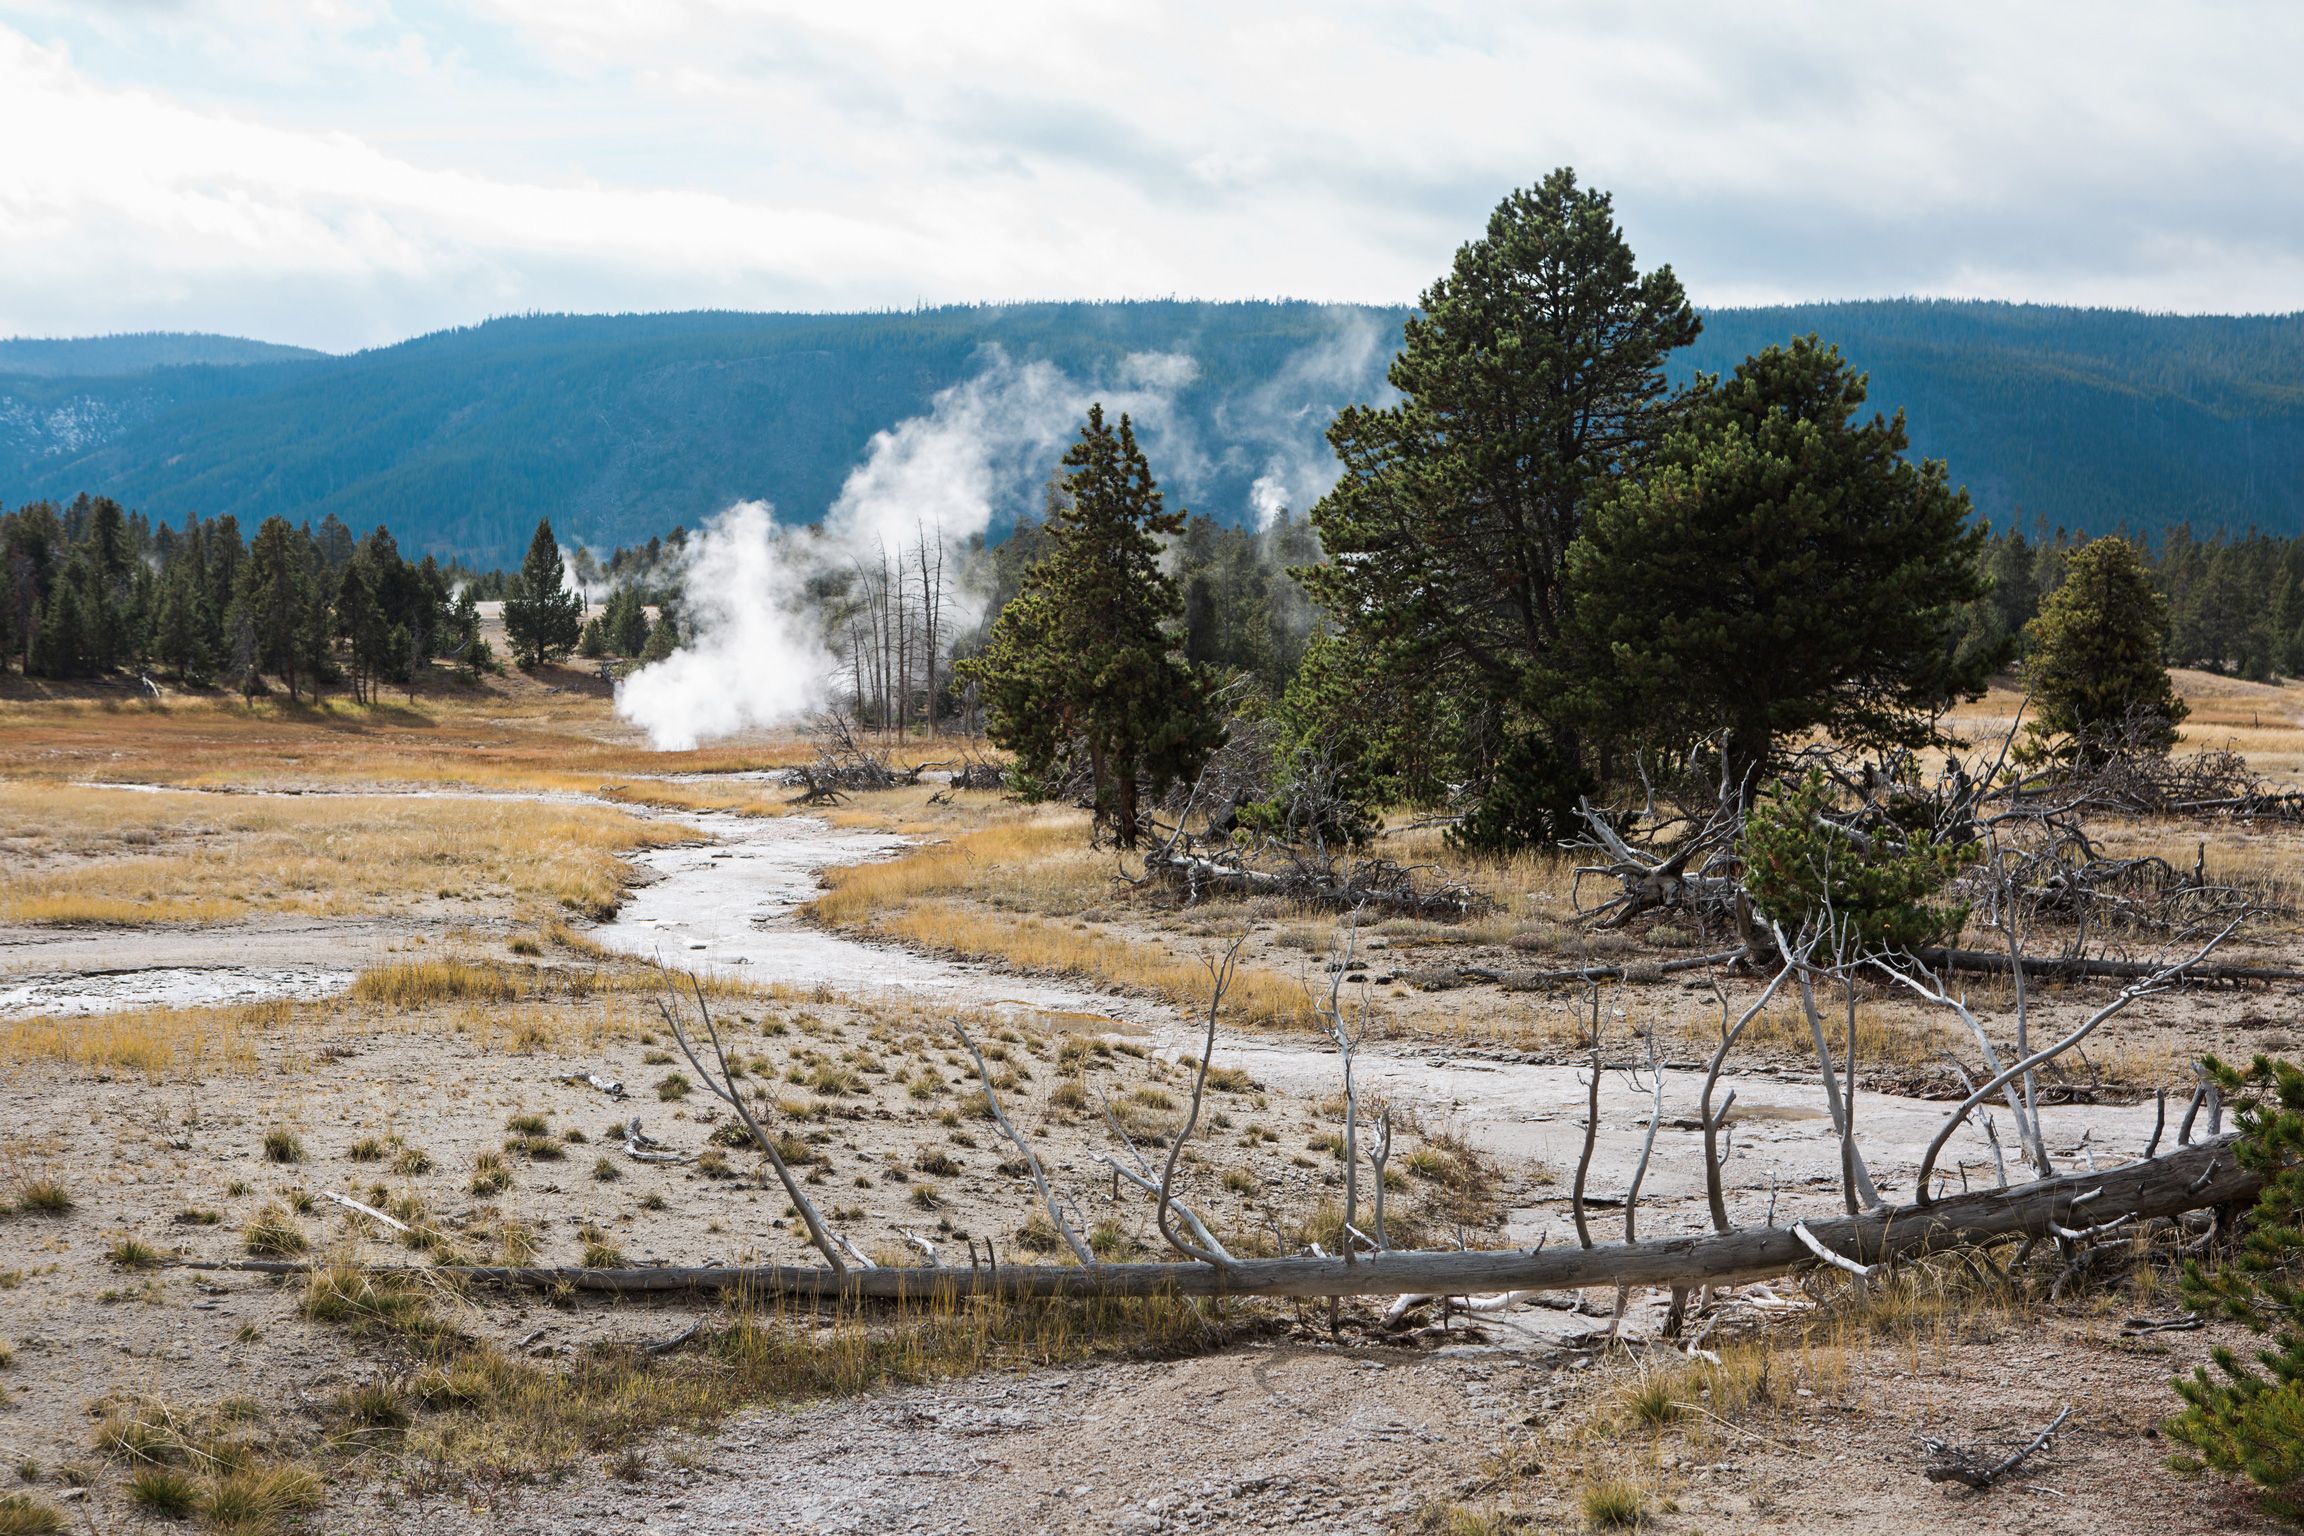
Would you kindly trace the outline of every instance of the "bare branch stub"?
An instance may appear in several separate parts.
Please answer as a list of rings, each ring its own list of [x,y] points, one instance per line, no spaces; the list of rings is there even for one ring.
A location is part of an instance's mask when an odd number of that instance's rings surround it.
[[[953,1028],[975,1061],[988,1107],[1001,1129],[1023,1153],[1040,1199],[1058,1230],[1082,1264],[1097,1263],[1096,1255],[1068,1221],[1051,1192],[1035,1150],[1009,1120],[999,1103],[985,1059],[963,1026],[954,1020]],[[935,1257],[930,1249],[931,1263]]]
[[[692,1045],[680,1015],[678,994],[667,976],[667,985],[674,1007],[658,1000],[659,1011],[680,1049],[710,1091],[733,1107],[773,1166],[787,1194],[806,1225],[813,1245],[821,1252],[836,1275],[845,1272],[842,1250],[866,1269],[872,1265],[850,1245],[836,1238],[791,1172],[774,1141],[751,1114],[729,1069],[720,1037],[713,1022],[699,981],[690,977],[706,1036],[718,1066],[717,1074],[703,1065]]]

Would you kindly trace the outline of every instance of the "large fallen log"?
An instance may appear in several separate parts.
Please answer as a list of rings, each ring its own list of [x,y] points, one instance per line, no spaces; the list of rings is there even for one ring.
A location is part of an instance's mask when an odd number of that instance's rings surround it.
[[[1166,1263],[854,1269],[843,1275],[826,1268],[791,1266],[613,1269],[452,1266],[408,1267],[408,1273],[521,1286],[629,1294],[707,1290],[762,1295],[898,1299],[980,1294],[1041,1298],[1152,1295],[1305,1297],[1483,1293],[1628,1285],[1654,1287],[1745,1283],[1822,1261],[1791,1225],[1624,1244],[1494,1251],[1414,1252],[1236,1261],[1233,1265]],[[2060,1228],[2100,1228],[2120,1217],[2148,1220],[2255,1196],[2263,1180],[2235,1163],[2229,1134],[2105,1172],[2063,1177],[1867,1213],[1802,1222],[1813,1241],[1861,1267],[2011,1237],[2046,1237]],[[182,1267],[296,1274],[327,1266],[298,1261],[184,1261]]]
[[[2150,977],[2166,969],[2166,962],[2126,961],[2026,957],[2022,962],[2025,976],[2055,979],[2105,978],[2133,980]],[[2010,956],[2004,952],[1928,947],[1913,951],[1914,957],[1931,968],[2005,974],[2010,968]],[[2304,971],[2263,967],[2206,964],[2188,967],[2184,979],[2188,982],[2304,982]]]

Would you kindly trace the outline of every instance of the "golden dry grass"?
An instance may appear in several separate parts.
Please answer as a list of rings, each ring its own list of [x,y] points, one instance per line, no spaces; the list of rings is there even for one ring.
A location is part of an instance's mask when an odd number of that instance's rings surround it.
[[[0,1035],[0,1060],[13,1065],[49,1060],[110,1072],[139,1073],[154,1081],[198,1075],[219,1069],[254,1070],[259,1043],[267,1033],[289,1027],[296,1016],[286,1003],[202,1008],[168,1008],[128,1011],[90,1017],[30,1017],[11,1020]]]
[[[492,680],[478,690],[436,686],[413,705],[391,702],[363,707],[335,697],[318,706],[208,694],[134,703],[112,698],[26,696],[37,684],[0,678],[0,777],[51,781],[101,779],[202,787],[395,784],[589,792],[631,776],[771,768],[810,760],[814,744],[794,734],[676,754],[652,751],[631,728],[616,720],[604,692],[580,693],[565,674],[555,693],[535,679]]]
[[[343,915],[390,910],[423,896],[508,903],[516,908],[607,915],[621,897],[620,854],[695,838],[693,830],[598,807],[448,798],[357,796],[235,798],[17,782],[0,784],[0,830],[10,857],[0,878],[0,923],[217,923],[277,910]]]

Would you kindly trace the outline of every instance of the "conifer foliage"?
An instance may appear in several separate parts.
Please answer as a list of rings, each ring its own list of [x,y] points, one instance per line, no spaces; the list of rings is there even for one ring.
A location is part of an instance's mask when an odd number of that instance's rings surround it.
[[[1904,417],[1859,419],[1867,381],[1813,335],[1747,358],[1726,381],[1700,380],[1682,420],[1643,468],[1601,494],[1567,560],[1588,671],[1574,688],[1596,733],[1630,720],[1647,744],[1677,749],[1724,729],[1730,781],[1753,791],[1775,759],[1778,745],[1821,727],[1842,742],[1877,748],[1928,744],[1940,709],[1956,697],[1976,698],[2014,649],[2006,641],[1959,650],[1970,604],[1989,590],[1979,559],[1987,535],[1970,523],[1967,494],[1950,489],[1942,462],[1908,463]]]
[[[563,658],[581,642],[584,602],[582,595],[564,589],[562,555],[548,519],[540,521],[522,564],[518,589],[504,599],[503,619],[516,664],[530,670],[547,661]]]
[[[2032,649],[2024,671],[2037,714],[2029,725],[2031,756],[2051,750],[2084,754],[2116,735],[2148,750],[2164,751],[2175,743],[2176,727],[2190,711],[2176,694],[2161,655],[2168,630],[2168,610],[2135,546],[2123,538],[2102,538],[2073,554],[2063,582],[2048,598],[2028,628]]]
[[[1023,591],[999,614],[983,656],[962,665],[961,677],[979,684],[989,738],[1017,754],[1019,777],[1036,785],[1080,744],[1092,768],[1099,819],[1109,823],[1120,846],[1133,847],[1140,832],[1140,795],[1194,774],[1225,738],[1212,704],[1214,675],[1171,654],[1184,605],[1177,583],[1160,569],[1161,540],[1182,532],[1187,514],[1167,511],[1127,415],[1109,425],[1099,403],[1064,458],[1064,493],[1044,531],[1049,552],[1027,572]]]
[[[2276,1347],[2255,1352],[2261,1374],[2223,1345],[2211,1351],[2218,1375],[2197,1367],[2192,1378],[2174,1383],[2188,1407],[2165,1426],[2170,1437],[2197,1450],[2201,1457],[2174,1459],[2185,1470],[2197,1470],[2202,1462],[2221,1471],[2245,1475],[2267,1491],[2261,1502],[2267,1511],[2290,1522],[2304,1522],[2304,1288],[2294,1279],[2304,1248],[2304,1070],[2258,1055],[2244,1074],[2210,1056],[2202,1064],[2238,1106],[2234,1158],[2266,1179],[2252,1212],[2253,1226],[2238,1257],[2212,1272],[2197,1259],[2187,1261],[2183,1282],[2184,1303],[2189,1309],[2238,1321],[2257,1334],[2273,1334]]]

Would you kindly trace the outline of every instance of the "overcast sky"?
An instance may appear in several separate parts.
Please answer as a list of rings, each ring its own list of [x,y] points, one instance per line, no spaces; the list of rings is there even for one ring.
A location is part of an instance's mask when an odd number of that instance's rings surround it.
[[[343,350],[503,313],[712,307],[838,309],[1001,299],[1168,296],[1411,301],[1505,192],[1565,163],[1610,191],[1643,265],[1671,262],[1700,304],[1932,293],[2213,312],[2304,310],[2304,8],[2269,5],[1788,4],[1320,5],[722,0],[0,0],[0,336],[197,328]]]

